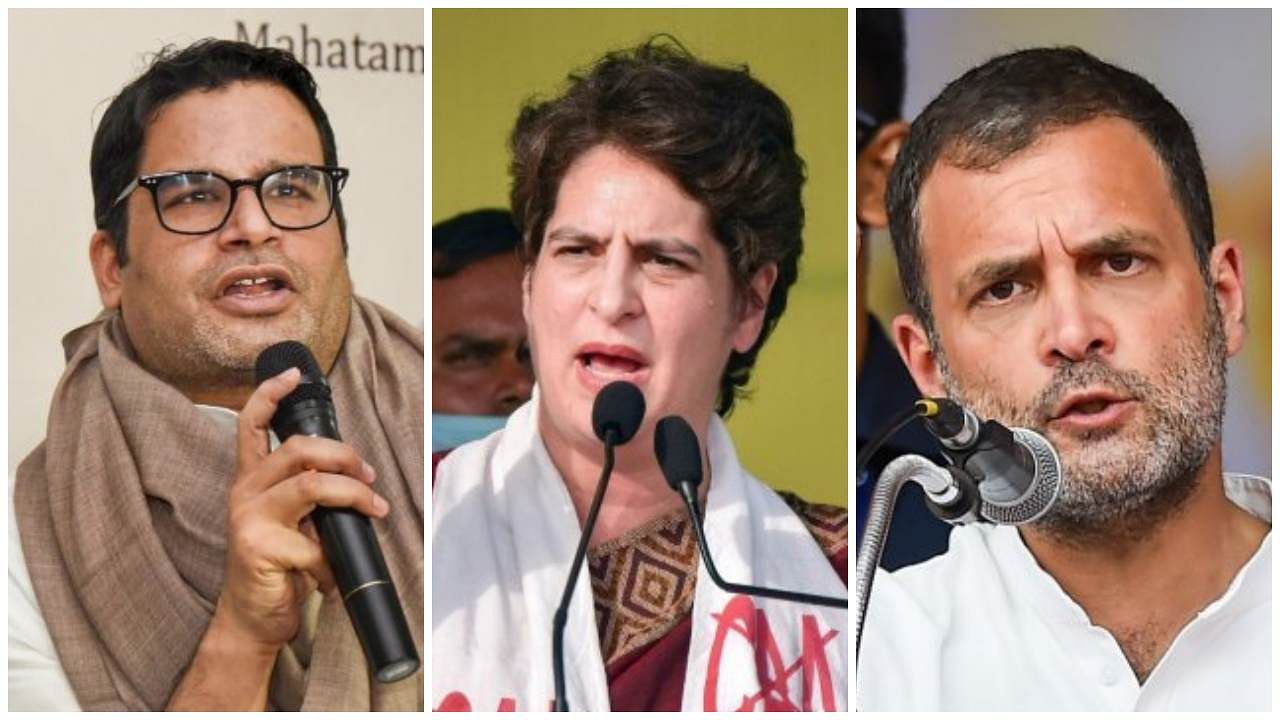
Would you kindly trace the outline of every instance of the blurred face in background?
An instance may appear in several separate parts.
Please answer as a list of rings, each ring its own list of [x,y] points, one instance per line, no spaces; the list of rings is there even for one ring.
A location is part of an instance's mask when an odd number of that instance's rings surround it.
[[[514,252],[487,257],[466,266],[450,277],[432,279],[432,352],[433,382],[432,412],[444,414],[506,416],[529,399],[533,376],[529,365],[525,325],[521,310],[521,281],[523,269]]]
[[[859,110],[856,167],[856,220],[857,228],[856,261],[856,321],[857,343],[856,370],[860,374],[867,347],[867,310],[869,251],[864,252],[864,241],[869,231],[884,229],[888,223],[885,196],[889,179],[897,154],[909,131],[908,123],[897,119],[882,125]]]

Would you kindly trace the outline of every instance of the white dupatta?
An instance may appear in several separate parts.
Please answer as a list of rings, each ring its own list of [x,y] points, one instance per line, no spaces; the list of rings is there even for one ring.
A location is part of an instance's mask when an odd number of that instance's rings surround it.
[[[454,450],[437,468],[432,505],[432,707],[438,710],[548,711],[554,696],[551,644],[552,621],[581,531],[571,499],[537,432],[537,391],[531,401],[516,411],[502,431]],[[682,710],[846,710],[848,693],[847,610],[730,595],[715,586],[700,563],[695,588],[691,642],[684,683]],[[841,597],[848,591],[806,527],[777,494],[741,468],[724,424],[714,415],[708,433],[711,480],[705,516],[706,532],[716,566],[727,581]],[[610,706],[606,672],[598,638],[589,575],[583,571],[575,587],[565,634],[565,674],[568,705],[574,711],[608,711]]]

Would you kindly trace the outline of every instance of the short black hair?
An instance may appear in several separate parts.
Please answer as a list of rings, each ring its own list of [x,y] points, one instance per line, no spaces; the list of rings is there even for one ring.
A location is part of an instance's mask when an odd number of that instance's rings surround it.
[[[901,118],[905,89],[905,37],[903,13],[902,9],[856,9],[855,25],[856,39],[856,100],[858,107],[872,114],[880,124]]]
[[[116,250],[118,264],[123,267],[127,261],[127,215],[125,202],[112,206],[118,195],[137,175],[146,129],[162,106],[193,90],[209,91],[219,89],[238,81],[259,81],[277,84],[290,91],[306,108],[318,131],[326,165],[338,165],[335,136],[326,113],[318,100],[316,83],[307,68],[288,52],[277,48],[261,48],[248,43],[206,38],[180,50],[168,45],[157,53],[148,69],[124,88],[112,101],[105,112],[95,134],[91,152],[91,179],[95,202],[95,226],[111,234]],[[344,254],[347,250],[346,223],[340,197],[335,195],[334,208],[338,221]]]
[[[490,208],[463,213],[432,225],[432,278],[449,278],[469,265],[489,257],[506,253],[516,254],[520,243],[520,236],[510,212],[506,210]]]
[[[899,152],[890,179],[887,198],[891,234],[896,253],[901,284],[909,304],[927,331],[933,332],[933,321],[925,279],[918,212],[920,189],[938,161],[964,170],[989,170],[1032,145],[1044,135],[1100,117],[1112,117],[1130,121],[1150,143],[1161,162],[1191,238],[1203,278],[1209,282],[1209,255],[1215,241],[1212,209],[1204,170],[1191,127],[1180,113],[1148,80],[1094,57],[1076,46],[1025,50],[997,57],[970,71],[948,85],[914,121],[910,135]]]

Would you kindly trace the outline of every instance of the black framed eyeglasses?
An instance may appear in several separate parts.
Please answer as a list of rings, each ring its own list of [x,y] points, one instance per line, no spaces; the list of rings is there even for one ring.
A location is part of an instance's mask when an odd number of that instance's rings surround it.
[[[150,191],[160,225],[174,233],[196,235],[211,233],[220,229],[231,215],[241,187],[252,187],[266,216],[279,229],[302,230],[320,226],[332,215],[335,199],[350,175],[348,168],[332,166],[299,165],[279,168],[257,179],[230,179],[211,171],[202,170],[170,171],[140,176],[128,184],[112,204],[112,210],[140,186]]]

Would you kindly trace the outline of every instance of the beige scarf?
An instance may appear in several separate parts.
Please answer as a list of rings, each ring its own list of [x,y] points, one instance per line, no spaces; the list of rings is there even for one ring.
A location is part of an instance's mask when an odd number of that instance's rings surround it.
[[[15,500],[23,550],[41,610],[72,688],[83,710],[163,709],[183,676],[212,615],[223,580],[228,487],[235,474],[235,431],[220,426],[175,389],[145,371],[135,360],[117,312],[71,332],[63,340],[69,364],[53,396],[46,439],[18,468]],[[423,650],[424,346],[422,332],[370,301],[355,298],[345,342],[329,378],[343,436],[378,473],[378,491],[389,501],[391,513],[373,523],[420,654]],[[423,673],[387,686],[374,682],[337,592],[322,597],[311,646],[282,650],[271,684],[269,708],[316,710],[422,710]]]

